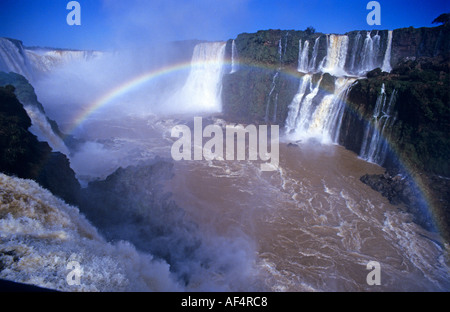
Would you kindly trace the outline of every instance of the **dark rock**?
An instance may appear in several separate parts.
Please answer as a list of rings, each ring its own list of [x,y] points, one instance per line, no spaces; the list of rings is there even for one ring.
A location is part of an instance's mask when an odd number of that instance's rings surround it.
[[[10,281],[2,279],[0,279],[0,292],[52,292],[56,292],[58,291],[46,288],[45,288],[27,284]]]
[[[73,170],[71,169],[69,161],[64,154],[57,152],[53,152],[48,155],[43,167],[36,180],[41,186],[51,191],[54,195],[63,199],[68,203],[74,205],[78,205],[81,188]]]
[[[76,204],[80,186],[70,165],[65,155],[58,153],[52,153],[51,149],[47,143],[38,141],[36,137],[27,130],[31,125],[31,121],[22,105],[18,100],[14,92],[15,88],[11,86],[6,87],[0,87],[0,171],[6,174],[34,180],[41,184],[53,193],[71,204]]]
[[[51,150],[45,143],[38,142],[37,138],[27,130],[31,125],[31,121],[22,105],[17,99],[14,93],[15,88],[11,86],[6,87],[0,87],[0,171],[10,175],[16,175],[22,178],[36,178],[38,170],[43,164],[43,157]]]
[[[19,74],[11,72],[11,73],[0,72],[0,86],[5,86],[9,85],[14,86],[14,92],[17,97],[18,101],[23,105],[29,105],[35,107],[44,115],[46,115],[43,105],[38,101],[35,91],[33,87],[26,78]],[[82,142],[70,135],[67,135],[61,132],[57,123],[53,120],[47,117],[46,118],[51,127],[52,131],[64,141],[68,147],[72,149],[76,149]]]
[[[382,75],[382,72],[380,68],[377,68],[371,71],[366,74],[367,78],[372,78],[377,77]]]
[[[448,57],[450,50],[450,44],[448,39],[450,36],[450,25],[443,25],[438,27],[426,28],[427,27],[419,28],[415,28],[411,27],[407,28],[397,29],[393,31],[391,64],[395,66],[403,59],[407,57],[411,58],[418,57],[435,57],[439,56]]]
[[[383,173],[385,174],[364,175],[359,179],[376,191],[381,193],[385,197],[387,198],[392,205],[404,205],[407,212],[410,212],[413,216],[413,221],[428,230],[436,230],[428,210],[427,205],[423,198],[419,194],[419,190],[411,179],[398,176],[390,176],[388,172]]]
[[[348,95],[348,105],[344,113],[339,143],[359,154],[362,144],[362,137],[369,121],[373,118],[373,110],[382,85],[384,84],[388,100],[395,89],[396,95],[392,113],[395,117],[395,121],[388,127],[384,129],[383,135],[389,142],[392,149],[385,160],[381,165],[387,168],[391,176],[399,172],[399,158],[406,162],[415,171],[419,171],[446,176],[450,176],[450,164],[447,157],[450,153],[450,123],[450,109],[448,105],[450,99],[447,87],[450,83],[450,59],[444,60],[440,58],[419,57],[414,60],[403,60],[391,73],[360,80],[351,89]]]

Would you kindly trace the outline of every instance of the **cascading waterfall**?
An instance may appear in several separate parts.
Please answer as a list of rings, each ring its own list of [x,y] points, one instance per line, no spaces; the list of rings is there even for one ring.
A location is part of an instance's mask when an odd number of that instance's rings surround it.
[[[29,80],[33,80],[35,74],[31,63],[26,54],[21,42],[8,39],[4,38],[0,38],[0,71],[10,72],[14,72],[19,74],[23,76]]]
[[[282,58],[282,40],[280,37],[280,40],[278,42],[278,51],[279,61],[281,64]]]
[[[346,35],[327,35],[327,55],[318,63],[318,56],[320,37],[316,37],[310,60],[308,57],[310,48],[309,41],[299,40],[298,71],[306,74],[300,80],[298,90],[288,108],[288,114],[285,124],[285,132],[288,139],[296,140],[314,138],[324,143],[338,143],[339,135],[345,108],[345,104],[349,91],[359,77],[364,77],[365,73],[383,65],[383,70],[390,71],[390,60],[392,36],[392,31],[389,30],[384,58],[381,61],[381,37],[378,31],[364,34],[359,32],[351,39]],[[366,145],[362,151],[363,158],[376,162],[384,159],[386,153],[384,147],[380,145],[379,137],[368,132],[365,139]],[[381,131],[394,120],[391,112],[382,115]],[[324,91],[329,89],[330,79],[322,80],[324,73],[332,74],[334,81],[334,91],[330,92]],[[386,107],[379,102],[382,111],[387,113],[395,100],[395,91]],[[318,71],[323,73],[317,84],[313,84],[313,74]],[[327,81],[328,86],[320,86]],[[373,138],[372,149],[370,148],[372,136]]]
[[[376,102],[371,122],[368,123],[364,134],[363,142],[360,154],[360,157],[370,162],[381,164],[385,161],[387,153],[387,143],[385,139],[384,140],[386,129],[394,124],[396,117],[393,110],[396,97],[396,90],[393,91],[388,102],[387,97],[384,84],[383,84]]]
[[[346,75],[344,68],[346,60],[349,40],[348,36],[344,35],[329,35],[327,40],[328,44],[327,51],[327,55],[325,61],[325,65],[321,68],[323,72],[327,72],[333,75],[338,76]]]
[[[371,32],[367,32],[366,38],[364,42],[361,58],[361,66],[358,70],[360,74],[381,66],[377,60],[380,47],[380,37],[378,33],[375,36],[371,37]]]
[[[269,114],[270,106],[272,95],[276,87],[279,75],[281,68],[283,55],[285,54],[287,47],[287,38],[289,33],[286,33],[284,51],[283,50],[282,42],[282,38],[279,39],[278,44],[278,50],[279,66],[272,79],[272,82],[270,90],[267,99],[265,115],[264,121],[267,122],[269,121]],[[276,122],[276,118],[278,99],[278,92],[276,92],[274,99],[274,106],[272,122]]]
[[[338,141],[341,123],[345,108],[345,103],[348,94],[356,79],[354,78],[338,77],[335,82],[335,90],[334,94],[330,95],[331,100],[327,102],[322,101],[319,107],[317,108],[313,117],[313,121],[310,127],[310,130],[316,133],[322,141],[333,143]]]
[[[287,45],[289,33],[288,31],[285,36],[284,51],[282,51],[282,52],[283,57],[286,53],[287,49]],[[280,62],[282,61],[280,58]]]
[[[321,75],[319,80],[316,85],[312,85],[312,74],[306,74],[301,78],[299,88],[297,93],[289,106],[288,116],[286,122],[286,132],[289,138],[296,140],[314,137],[325,143],[335,142],[339,130],[336,125],[340,124],[343,114],[347,92],[349,88],[355,80],[354,78],[340,77],[335,80],[334,92],[324,95],[324,92],[320,92],[323,75]],[[324,72],[331,73],[337,76],[342,76],[346,74],[344,69],[349,41],[348,36],[330,35],[327,38],[327,56],[323,59],[322,64],[318,67]],[[306,70],[300,66],[306,63],[304,56],[308,46],[305,41],[302,51],[299,54],[299,69]],[[317,59],[317,50],[319,39],[317,37],[313,50],[313,58]],[[314,68],[315,60],[311,59],[310,70]]]
[[[300,38],[299,43],[299,55],[298,66],[297,71],[300,72],[307,73],[308,71],[308,58],[309,46],[309,42],[307,39],[304,43],[304,45],[302,48],[302,41]]]
[[[231,70],[230,74],[237,72],[239,68],[237,58],[238,60],[238,55],[237,48],[235,42],[235,40],[232,40],[232,57],[231,55],[232,63]]]
[[[269,111],[271,99],[271,97],[274,91],[276,86],[276,82],[279,75],[279,71],[277,71],[274,75],[272,81],[271,88],[269,92],[267,101],[266,106],[265,117],[265,121],[268,122],[269,118]]]
[[[320,37],[321,36],[317,37],[314,44],[312,53],[311,60],[309,64],[309,71],[315,71],[316,67],[316,63],[318,54],[319,47]]]
[[[288,114],[286,121],[286,133],[290,133],[297,128],[297,120],[302,101],[307,91],[308,87],[310,92],[312,75],[310,74],[306,74],[301,78],[300,83],[298,90],[288,108],[289,109]]]
[[[357,80],[354,78],[349,78],[341,77],[336,79],[335,84],[335,92],[324,96],[317,104],[315,99],[318,95],[323,74],[315,87],[311,84],[312,75],[305,75],[301,81],[298,92],[289,106],[288,118],[286,122],[286,128],[289,138],[296,140],[313,137],[324,143],[333,143],[338,139],[341,121],[344,111],[346,98],[351,85]]]
[[[390,72],[392,69],[390,62],[391,58],[392,39],[393,35],[393,31],[391,30],[388,31],[387,46],[382,67],[382,71],[386,72]]]
[[[357,53],[361,39],[362,36],[360,32],[359,31],[355,37],[352,48],[352,50],[349,67],[348,67],[350,72],[355,72],[355,64]]]
[[[314,99],[318,93],[323,76],[323,74],[314,86],[312,79],[312,75],[308,74],[301,79],[298,92],[289,106],[288,118],[286,123],[286,127],[289,131],[287,133],[290,138],[296,140],[300,139],[307,135],[307,131],[309,123],[309,119],[313,106],[312,104]]]
[[[195,46],[191,63],[191,69],[187,80],[182,89],[175,93],[168,101],[168,105],[172,107],[178,112],[219,112],[222,108],[221,99],[223,68],[226,44],[222,42],[214,42],[210,43],[200,43]]]
[[[17,73],[25,77],[29,82],[35,82],[42,74],[51,72],[54,69],[66,64],[76,61],[87,61],[101,56],[104,53],[96,51],[57,50],[36,48],[26,48],[23,46],[21,41],[4,38],[0,38],[0,71]]]
[[[278,98],[278,92],[275,97],[274,104],[274,108],[272,122],[275,123],[277,119],[277,114]]]
[[[32,126],[30,128],[30,132],[37,136],[39,140],[47,142],[54,152],[55,151],[60,152],[66,155],[70,155],[69,150],[62,139],[57,135],[55,134],[48,121],[46,116],[35,106],[31,105],[24,105],[24,109],[25,109],[32,122]]]

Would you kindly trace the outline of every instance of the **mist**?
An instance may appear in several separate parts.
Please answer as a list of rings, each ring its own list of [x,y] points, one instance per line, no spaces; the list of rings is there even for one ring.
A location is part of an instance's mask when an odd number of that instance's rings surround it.
[[[162,53],[162,48],[151,48],[134,51],[127,49],[116,52],[104,52],[99,56],[89,60],[81,59],[64,65],[55,69],[50,73],[45,75],[35,82],[35,88],[39,99],[43,104],[49,117],[54,119],[61,125],[63,132],[75,130],[74,126],[75,119],[89,110],[101,99],[135,78],[167,66],[171,63],[176,63],[191,58],[190,51],[187,51],[187,55],[179,55],[177,50],[168,48],[166,53]],[[99,107],[91,117],[100,116],[104,117],[109,116],[114,117],[132,115],[139,115],[143,116],[152,114],[156,107],[159,100],[165,96],[165,92],[170,91],[181,83],[186,73],[180,72],[175,75],[162,77],[158,79],[151,79],[133,88],[124,90],[122,96],[112,98],[107,104]]]
[[[135,0],[129,1],[103,0],[102,9],[109,27],[100,34],[93,35],[109,39],[109,45],[102,50],[97,57],[75,61],[56,68],[36,81],[35,87],[38,97],[43,104],[49,117],[56,120],[64,132],[78,131],[73,120],[82,115],[100,100],[126,83],[144,74],[191,61],[195,45],[203,41],[225,41],[237,35],[229,32],[231,20],[235,21],[246,15],[248,1],[234,0],[225,2],[206,0],[187,1],[161,0],[151,1]],[[121,97],[113,97],[106,105],[102,105],[90,118],[112,116],[116,118],[124,115],[144,116],[179,112],[179,107],[185,106],[182,100],[174,99],[167,101],[185,83],[190,69],[184,68],[149,80],[125,91]],[[194,111],[196,106],[189,103],[190,108],[183,111]],[[186,91],[178,96],[186,99]]]
[[[110,47],[91,58],[83,58],[66,63],[39,77],[34,84],[39,101],[43,103],[48,116],[57,121],[63,133],[70,134],[81,140],[76,149],[70,150],[70,164],[82,186],[85,194],[81,209],[109,241],[124,240],[130,242],[139,250],[169,264],[178,281],[191,290],[202,291],[243,289],[256,289],[256,245],[252,239],[238,230],[231,236],[218,235],[210,225],[200,227],[191,221],[182,204],[178,207],[166,201],[168,197],[148,182],[161,178],[152,173],[143,175],[139,178],[119,174],[117,168],[126,168],[164,154],[161,150],[170,151],[170,142],[158,142],[157,119],[183,118],[189,120],[191,114],[217,112],[221,110],[220,96],[223,58],[225,53],[226,27],[233,14],[243,10],[246,1],[230,1],[220,4],[214,1],[181,2],[177,1],[136,1],[104,1],[104,9],[108,14],[113,35]],[[108,185],[108,191],[104,194],[94,187],[112,173],[118,179],[117,183],[121,188],[115,191],[115,186]],[[106,194],[111,191],[120,195],[121,204],[115,207]],[[146,74],[150,77],[137,84],[123,87]],[[156,199],[148,195],[149,190],[156,193]],[[200,65],[190,68],[191,61]],[[123,90],[114,96],[109,96],[118,90]],[[163,71],[162,75],[151,75]],[[168,124],[162,131],[170,129]],[[129,189],[122,187],[131,184]]]

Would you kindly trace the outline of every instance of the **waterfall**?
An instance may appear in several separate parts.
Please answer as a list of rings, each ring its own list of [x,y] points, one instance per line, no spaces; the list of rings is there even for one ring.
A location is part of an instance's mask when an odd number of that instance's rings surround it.
[[[362,35],[358,32],[354,39],[353,46],[351,54],[350,62],[349,67],[349,71],[353,73],[355,72],[355,64],[357,53]]]
[[[295,140],[311,138],[315,138],[324,143],[335,143],[338,137],[341,120],[344,112],[346,98],[351,85],[357,80],[353,78],[340,77],[335,80],[335,92],[322,97],[318,95],[323,76],[323,74],[315,87],[311,83],[311,75],[305,75],[301,81],[298,92],[289,106],[288,118],[286,122],[286,132],[289,138]]]
[[[325,128],[330,141],[334,143],[338,142],[342,121],[346,105],[347,98],[352,86],[356,83],[357,79],[353,78],[338,78],[335,84],[335,92],[334,105],[331,111],[329,112]]]
[[[377,98],[371,122],[367,124],[363,138],[363,142],[360,153],[360,157],[366,160],[374,163],[383,164],[387,154],[387,143],[385,139],[386,129],[392,126],[395,121],[396,117],[394,114],[393,106],[395,102],[397,92],[394,90],[391,95],[389,101],[386,101],[387,99],[384,83],[381,88],[380,93]]]
[[[87,61],[99,57],[104,53],[96,51],[57,50],[38,48],[25,48],[20,41],[12,39],[0,38],[0,71],[17,73],[25,77],[29,82],[35,82],[43,73],[47,73],[63,65],[71,63],[75,61]]]
[[[235,40],[232,40],[232,57],[231,55],[232,61],[232,65],[231,72],[229,73],[234,73],[238,71],[239,68],[237,60],[238,56],[237,50],[235,42]]]
[[[272,79],[272,82],[270,92],[269,92],[267,101],[266,106],[265,117],[265,121],[268,122],[269,118],[269,110],[271,97],[273,92],[274,92],[276,85],[276,81],[279,75],[279,71],[277,71],[274,75]],[[278,97],[278,94],[277,95]]]
[[[364,34],[358,31],[351,41],[347,35],[327,35],[327,54],[321,62],[317,64],[320,37],[316,38],[310,60],[308,59],[309,41],[299,40],[298,71],[306,74],[300,80],[298,90],[288,108],[288,114],[285,124],[285,132],[288,139],[297,140],[302,139],[315,138],[324,143],[337,143],[345,109],[345,104],[349,91],[357,79],[364,76],[370,70],[383,66],[383,70],[390,69],[390,60],[392,36],[392,31],[388,32],[387,45],[384,60],[381,60],[381,37],[379,33],[370,31]],[[362,157],[371,161],[378,162],[385,159],[386,148],[381,142],[382,133],[395,119],[390,111],[395,101],[395,92],[391,95],[391,99],[386,103],[385,94],[383,86],[373,115],[377,116],[374,121],[376,132],[372,131],[369,127],[365,130],[363,146],[361,150]],[[325,79],[327,86],[320,87],[325,73],[332,74],[334,81],[334,91],[328,92],[330,82],[329,78]],[[322,75],[317,85],[312,83],[312,73],[319,71]],[[356,76],[349,78],[349,73]]]
[[[317,37],[314,44],[313,49],[311,60],[309,64],[309,70],[311,71],[315,71],[316,67],[316,62],[318,54],[320,36],[318,37]]]
[[[311,84],[312,75],[308,74],[301,77],[300,84],[298,90],[288,108],[289,109],[288,114],[286,121],[286,133],[291,133],[296,127],[296,122],[298,115],[300,106],[307,89]]]
[[[327,42],[327,54],[325,64],[322,69],[323,72],[327,72],[333,75],[338,76],[342,76],[347,74],[344,68],[346,60],[349,40],[348,36],[344,35],[329,35]]]
[[[312,74],[308,73],[301,78],[298,90],[288,108],[288,114],[285,125],[285,130],[288,138],[295,140],[314,137],[325,143],[336,142],[339,133],[339,129],[345,106],[345,102],[349,88],[356,79],[344,77],[347,73],[344,69],[346,61],[349,42],[348,36],[344,35],[329,35],[327,38],[327,55],[321,62],[317,68],[322,71],[319,81],[314,85],[312,82]],[[315,42],[309,69],[305,67],[308,64],[307,53],[309,49],[309,42],[305,40],[303,47],[301,40],[299,43],[299,52],[298,71],[311,72],[315,70],[317,58],[319,41],[319,36]],[[324,76],[323,73],[330,73],[335,76],[339,76],[334,81],[334,92],[326,94],[324,90],[320,93],[322,80]]]
[[[280,38],[278,42],[278,53],[280,64],[282,60],[282,39]]]
[[[289,128],[288,137],[294,140],[298,140],[304,137],[307,132],[309,124],[309,118],[311,115],[313,108],[313,101],[319,91],[321,80],[322,82],[323,74],[315,86],[312,82],[312,75],[305,75],[301,81],[299,87],[299,91],[294,98],[289,107],[287,130]]]
[[[278,98],[278,92],[275,97],[274,104],[274,110],[273,115],[272,122],[275,123],[277,119],[276,116],[277,118],[277,114]]]
[[[361,62],[360,66],[357,71],[359,74],[363,74],[383,65],[378,62],[378,56],[380,48],[380,37],[378,33],[375,36],[371,37],[371,32],[367,32],[367,34],[363,46],[361,54]]]
[[[19,74],[23,76],[29,80],[33,80],[34,76],[34,72],[31,64],[20,41],[12,40],[4,38],[0,38],[0,71],[9,72],[14,72]]]
[[[285,52],[286,52],[287,44],[287,37],[289,33],[286,33],[285,39],[285,43],[284,52],[283,51],[282,42],[282,38],[279,39],[278,44],[278,48],[279,66],[272,79],[272,82],[270,90],[267,98],[265,116],[264,120],[267,122],[269,121],[269,114],[271,99],[273,93],[276,87],[278,77],[281,69],[282,63],[282,58]],[[276,113],[278,101],[278,91],[275,95],[274,104],[273,119],[272,117],[273,122],[276,122]]]
[[[297,71],[300,72],[307,73],[308,71],[308,58],[309,46],[309,42],[310,41],[306,40],[302,49],[302,41],[300,38],[299,43],[299,49],[298,66]]]
[[[214,42],[210,43],[200,43],[195,46],[192,59],[190,72],[186,82],[181,89],[168,99],[168,104],[175,112],[220,112],[222,108],[221,99],[223,68],[226,44],[222,42]]]
[[[393,31],[389,29],[388,34],[387,43],[387,47],[384,58],[382,67],[382,71],[386,72],[390,72],[392,69],[390,62],[391,58],[392,39]]]
[[[32,105],[24,105],[24,109],[25,109],[32,122],[32,126],[29,128],[30,132],[37,136],[38,140],[41,141],[47,142],[54,152],[55,151],[60,152],[66,155],[70,155],[69,150],[62,139],[57,135],[54,132],[46,117],[36,106]]]

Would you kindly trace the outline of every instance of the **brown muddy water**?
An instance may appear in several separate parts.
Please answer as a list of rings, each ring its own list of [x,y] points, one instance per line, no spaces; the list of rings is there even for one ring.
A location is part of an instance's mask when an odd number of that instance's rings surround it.
[[[285,142],[280,144],[279,166],[277,171],[261,172],[259,161],[180,161],[175,163],[174,176],[167,187],[173,194],[173,200],[197,223],[205,238],[219,236],[237,240],[244,239],[251,242],[252,250],[244,251],[254,255],[253,268],[260,288],[271,291],[430,291],[450,289],[450,276],[445,247],[439,243],[439,235],[426,231],[411,221],[412,217],[398,206],[392,206],[386,198],[358,180],[364,174],[384,173],[383,168],[359,159],[357,155],[338,145],[323,145],[313,142],[289,145]],[[170,147],[175,139],[170,138],[170,129],[178,120],[152,121],[135,120],[121,125],[103,124],[101,132],[86,127],[85,131],[116,152],[117,161],[102,173],[107,174],[119,163],[131,164],[137,160],[156,155],[170,158]],[[368,285],[366,277],[372,271],[365,266],[371,261],[376,261],[380,263],[381,285]],[[221,246],[225,258],[227,246]]]

